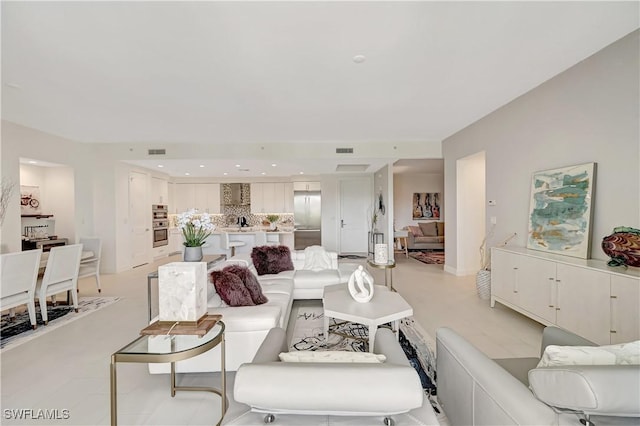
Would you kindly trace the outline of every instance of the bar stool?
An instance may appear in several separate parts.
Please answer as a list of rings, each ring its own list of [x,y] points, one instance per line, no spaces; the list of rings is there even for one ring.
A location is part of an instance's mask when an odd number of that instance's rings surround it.
[[[221,237],[221,247],[226,250],[231,250],[231,257],[235,256],[235,249],[236,247],[245,246],[246,242],[238,240],[230,240],[229,233],[225,232],[222,232]]]

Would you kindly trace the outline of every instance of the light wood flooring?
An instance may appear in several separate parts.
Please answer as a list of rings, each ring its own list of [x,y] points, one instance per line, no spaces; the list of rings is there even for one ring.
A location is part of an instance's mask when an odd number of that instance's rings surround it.
[[[122,300],[103,309],[14,348],[2,351],[0,355],[1,371],[0,392],[1,424],[107,425],[110,421],[109,404],[109,366],[111,354],[138,336],[139,330],[147,325],[147,275],[161,264],[179,259],[173,256],[123,273],[101,275],[103,296],[119,296]],[[499,305],[490,309],[488,301],[477,298],[474,277],[458,277],[445,273],[441,265],[426,265],[398,254],[397,266],[393,271],[394,287],[414,307],[414,317],[427,332],[434,336],[437,328],[443,326],[454,328],[491,357],[537,356],[543,326]],[[217,396],[195,392],[178,393],[174,399],[170,397],[168,375],[149,375],[145,364],[118,364],[118,417],[120,425],[189,425],[214,424],[219,416],[219,401]],[[30,419],[15,420],[12,410],[41,410],[68,410],[70,418],[55,420]],[[192,385],[210,385],[219,377],[212,373],[182,375],[179,380]],[[98,296],[94,280],[88,278],[80,281],[80,296]],[[384,282],[382,270],[372,270],[377,283]]]

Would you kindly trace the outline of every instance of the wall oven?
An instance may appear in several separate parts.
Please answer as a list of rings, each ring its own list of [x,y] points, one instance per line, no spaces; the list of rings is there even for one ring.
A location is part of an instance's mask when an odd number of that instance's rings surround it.
[[[168,205],[152,205],[153,240],[153,247],[158,247],[168,245],[169,229],[168,209]]]

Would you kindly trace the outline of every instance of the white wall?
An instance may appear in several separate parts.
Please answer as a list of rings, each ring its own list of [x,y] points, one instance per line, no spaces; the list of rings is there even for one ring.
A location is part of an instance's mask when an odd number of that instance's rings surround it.
[[[597,172],[592,233],[592,258],[607,259],[600,247],[602,238],[611,233],[613,228],[620,225],[640,227],[640,161],[639,142],[640,138],[639,37],[640,31],[636,31],[445,140],[442,145],[445,162],[445,189],[447,233],[446,246],[446,268],[457,270],[457,230],[454,224],[457,216],[456,185],[456,160],[481,151],[486,151],[486,199],[496,200],[498,205],[490,207],[485,204],[486,217],[496,216],[497,220],[494,236],[489,242],[489,248],[516,231],[519,235],[509,244],[522,246],[526,245],[531,174],[535,171],[588,162],[597,162]]]
[[[393,175],[393,197],[394,219],[396,229],[401,229],[408,225],[414,225],[418,222],[413,220],[412,209],[413,194],[416,193],[442,193],[440,209],[441,215],[441,220],[443,220],[446,207],[446,201],[444,195],[444,175],[440,173],[405,173]]]
[[[459,159],[456,164],[457,178],[456,202],[458,207],[456,220],[457,236],[456,246],[457,250],[457,269],[453,272],[459,275],[473,275],[481,268],[480,247],[485,235],[485,211],[484,207],[485,199],[485,156],[482,152]]]

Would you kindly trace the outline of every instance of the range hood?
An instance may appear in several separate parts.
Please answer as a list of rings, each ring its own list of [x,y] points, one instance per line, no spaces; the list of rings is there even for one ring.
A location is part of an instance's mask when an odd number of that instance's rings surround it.
[[[246,205],[250,205],[250,185],[245,183],[231,183],[227,184],[222,184],[221,192],[222,194],[222,205],[229,206]]]

